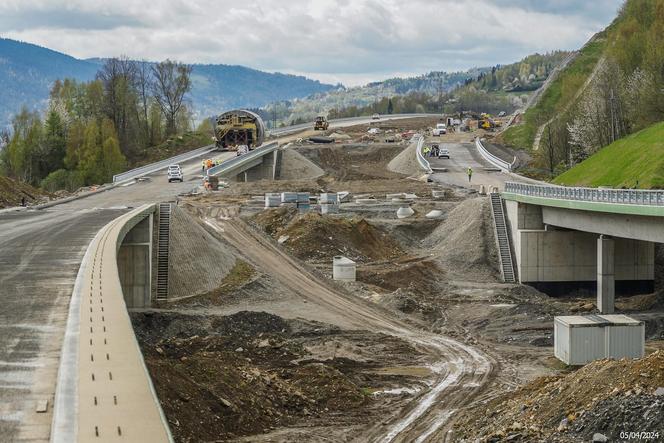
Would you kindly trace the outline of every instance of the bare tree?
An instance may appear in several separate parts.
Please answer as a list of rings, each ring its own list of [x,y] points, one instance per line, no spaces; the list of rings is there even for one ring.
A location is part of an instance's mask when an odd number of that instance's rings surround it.
[[[192,86],[190,77],[192,70],[191,66],[176,62],[167,59],[167,60],[152,66],[152,73],[153,79],[151,87],[154,98],[159,106],[166,120],[166,131],[169,136],[177,132],[177,116],[182,108],[185,95],[190,91]]]
[[[137,63],[123,56],[106,60],[104,64],[97,74],[97,79],[101,80],[104,86],[105,94],[105,113],[114,123],[122,150],[127,154],[129,150],[130,140],[130,129],[131,121],[136,104]]]
[[[150,124],[149,113],[150,90],[151,84],[151,71],[149,63],[143,60],[137,63],[136,76],[136,86],[141,106],[142,116],[138,119],[143,121],[144,140],[148,143],[153,140],[153,129]]]

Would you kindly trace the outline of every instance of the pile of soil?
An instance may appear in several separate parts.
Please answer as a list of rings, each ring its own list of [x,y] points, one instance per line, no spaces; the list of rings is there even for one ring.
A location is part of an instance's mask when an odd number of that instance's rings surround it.
[[[367,376],[369,372],[388,364],[410,364],[419,354],[396,338],[361,331],[345,332],[325,324],[300,320],[288,320],[263,312],[241,312],[228,316],[189,315],[180,313],[159,312],[155,313],[131,313],[132,321],[149,371],[175,440],[179,442],[210,441],[224,441],[242,436],[266,433],[278,428],[324,423],[369,425],[375,421],[375,409],[380,402],[371,393],[394,383],[394,376]],[[320,354],[330,346],[336,351],[332,356]],[[413,377],[401,377],[396,381],[414,383]],[[353,348],[366,354],[354,360]],[[383,351],[377,353],[376,345]]]
[[[329,262],[334,256],[343,255],[359,263],[380,260],[388,260],[405,254],[400,245],[385,232],[363,219],[351,219],[323,216],[317,213],[309,213],[302,215],[298,215],[288,220],[290,213],[281,208],[273,210],[268,210],[254,217],[253,221],[276,239],[285,236],[289,237],[283,244],[293,255],[303,260],[316,262],[323,261]]]
[[[550,440],[563,441],[578,441],[580,436],[586,440],[595,433],[602,433],[612,441],[618,440],[620,431],[657,431],[664,432],[662,420],[655,420],[662,412],[661,404],[663,397],[654,395],[658,388],[664,387],[664,351],[657,351],[640,360],[602,360],[591,363],[574,372],[559,376],[539,378],[512,393],[503,395],[488,403],[477,406],[461,416],[455,427],[456,436],[472,440],[500,441],[504,439],[514,441]],[[650,419],[646,424],[643,418],[647,415]],[[613,413],[618,413],[614,421]]]
[[[279,180],[291,180],[314,179],[325,174],[325,171],[298,152],[294,149],[287,149],[282,152],[281,170],[280,168]]]
[[[352,181],[361,180],[365,181],[379,179],[397,178],[399,176],[387,170],[386,165],[405,148],[401,145],[393,144],[371,144],[369,145],[346,145],[326,147],[304,148],[297,149],[300,153],[321,167],[331,177],[337,181]]]
[[[475,281],[495,281],[499,274],[498,258],[490,210],[489,200],[485,198],[475,198],[461,202],[447,214],[446,220],[423,241],[424,248],[430,248],[438,254],[442,267],[457,276],[470,277]]]
[[[23,197],[25,200],[26,204],[32,204],[44,202],[48,200],[49,194],[46,193],[23,182],[17,181],[7,177],[0,176],[0,209],[10,207],[20,206]]]

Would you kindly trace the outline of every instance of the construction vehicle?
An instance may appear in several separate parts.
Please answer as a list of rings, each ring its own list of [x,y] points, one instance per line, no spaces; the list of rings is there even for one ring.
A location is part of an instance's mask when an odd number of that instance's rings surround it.
[[[326,131],[329,127],[329,123],[326,117],[322,116],[318,116],[315,121],[314,124],[314,130],[321,130]]]
[[[501,126],[501,124],[492,119],[490,115],[485,113],[483,113],[478,121],[478,128],[483,129],[489,131],[491,131]]]
[[[226,151],[236,151],[239,146],[247,146],[250,150],[263,144],[266,132],[265,126],[260,116],[252,112],[244,110],[232,110],[224,113],[217,117],[215,127],[215,131],[216,149]]]

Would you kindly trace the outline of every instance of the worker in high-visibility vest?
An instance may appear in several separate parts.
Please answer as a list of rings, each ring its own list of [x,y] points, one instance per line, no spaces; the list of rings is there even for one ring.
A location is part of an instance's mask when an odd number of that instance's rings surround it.
[[[473,171],[471,167],[468,167],[467,171],[469,183],[470,183],[472,179]]]
[[[206,167],[206,163],[204,159],[202,162],[202,171],[204,174]]]

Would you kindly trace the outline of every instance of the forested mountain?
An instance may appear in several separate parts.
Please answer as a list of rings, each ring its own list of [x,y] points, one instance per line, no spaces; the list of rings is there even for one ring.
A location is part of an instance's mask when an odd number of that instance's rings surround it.
[[[43,110],[48,98],[49,89],[56,79],[72,78],[81,81],[87,81],[93,79],[103,59],[80,60],[52,50],[31,44],[0,38],[0,129],[10,123],[12,115],[18,113],[24,104],[31,110]],[[225,109],[263,106],[271,102],[303,97],[330,90],[334,87],[299,76],[264,72],[240,66],[216,65],[193,65],[192,79],[193,87],[189,96],[195,116],[200,117],[217,114]]]
[[[332,117],[341,116],[354,116],[371,108],[376,112],[385,112],[389,98],[393,98],[395,113],[401,112],[424,112],[428,108],[424,101],[431,102],[440,108],[439,98],[462,85],[469,79],[475,78],[484,73],[489,72],[491,68],[474,68],[467,71],[449,73],[438,71],[418,76],[403,78],[394,78],[379,82],[373,82],[363,86],[347,88],[340,87],[328,92],[315,94],[305,99],[292,100],[273,103],[266,108],[266,114],[280,122],[291,123],[313,120],[318,114],[326,114]],[[416,111],[416,104],[421,104],[419,106]]]
[[[664,0],[627,0],[610,26],[592,38],[579,52],[578,56],[566,67],[543,95],[537,105],[525,113],[525,123],[510,129],[505,135],[505,140],[519,147],[536,149],[541,166],[555,176],[576,165],[605,147],[627,136],[664,120],[664,18]],[[629,171],[628,165],[623,165],[622,171]],[[655,138],[644,136],[645,142]]]

